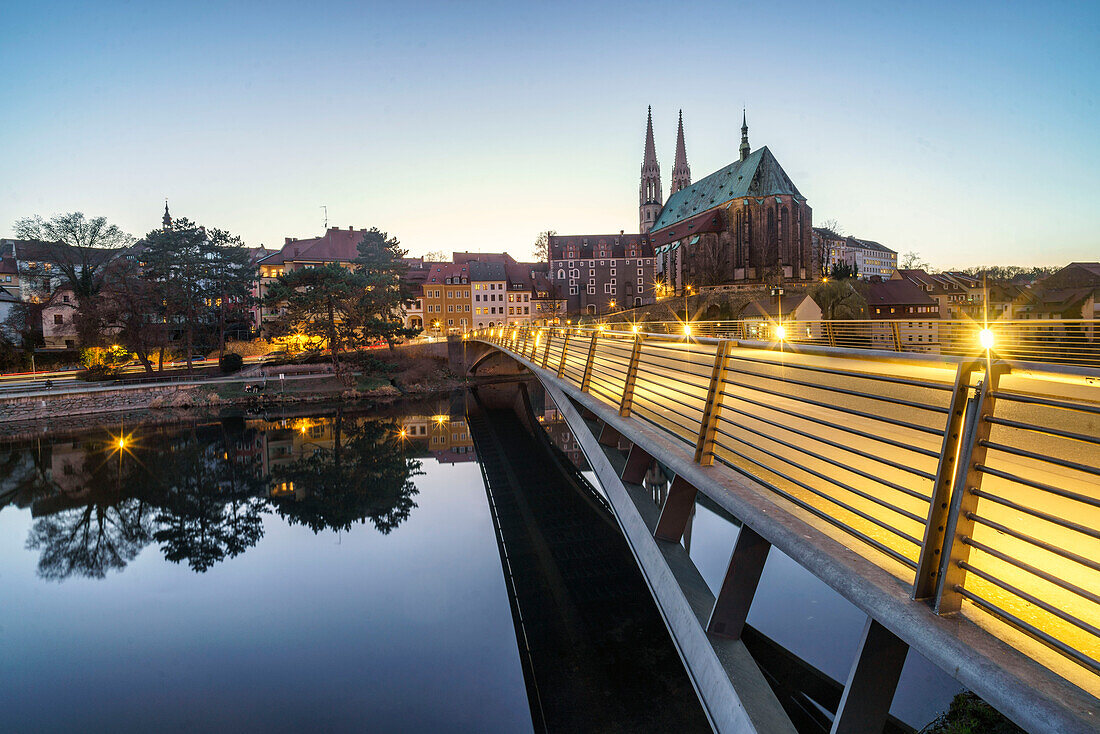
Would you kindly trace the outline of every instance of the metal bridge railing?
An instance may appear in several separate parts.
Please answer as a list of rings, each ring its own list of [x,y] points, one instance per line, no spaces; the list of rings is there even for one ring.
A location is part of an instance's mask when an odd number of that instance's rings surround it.
[[[1059,320],[994,320],[988,324],[968,319],[920,319],[919,315],[910,319],[895,318],[876,320],[822,320],[806,321],[789,319],[691,322],[689,327],[694,336],[743,340],[778,341],[854,349],[870,349],[956,356],[984,355],[983,330],[996,355],[1004,359],[1100,367],[1100,319]],[[686,325],[679,321],[659,322],[608,322],[605,327],[609,331],[637,332],[682,336]]]
[[[909,584],[914,598],[929,600],[941,615],[958,611],[986,627],[995,620],[1018,647],[1020,631],[1058,654],[1042,662],[1087,690],[1100,691],[1100,372],[1083,368],[1047,367],[996,360],[992,352],[980,359],[933,355],[876,353],[800,344],[791,351],[766,342],[614,330],[604,325],[596,328],[521,327],[486,329],[468,335],[507,349],[632,417],[642,420],[683,443],[699,464],[722,463],[800,510],[808,521]]]

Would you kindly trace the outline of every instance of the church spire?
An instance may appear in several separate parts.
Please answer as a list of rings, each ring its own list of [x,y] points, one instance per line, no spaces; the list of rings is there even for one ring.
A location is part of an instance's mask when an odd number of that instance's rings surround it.
[[[672,176],[670,195],[690,185],[691,183],[691,174],[687,159],[683,128],[682,111],[680,109],[678,125],[675,160]]]
[[[165,207],[164,214],[162,219],[163,229],[166,230],[170,229],[172,225],[172,220],[169,211],[168,202],[166,198],[165,203]]]
[[[647,234],[656,221],[662,207],[662,198],[659,163],[656,156],[652,120],[652,107],[648,112],[644,156],[641,169],[639,219],[640,227],[640,233]]]
[[[652,164],[657,165],[657,160],[655,150],[655,146],[652,122],[652,109],[650,105],[648,109],[645,148],[643,164],[643,168],[647,165]]]
[[[746,160],[751,150],[748,139],[748,130],[746,113],[743,107],[743,122],[741,130],[742,136],[741,135],[740,154],[740,160],[742,161]]]

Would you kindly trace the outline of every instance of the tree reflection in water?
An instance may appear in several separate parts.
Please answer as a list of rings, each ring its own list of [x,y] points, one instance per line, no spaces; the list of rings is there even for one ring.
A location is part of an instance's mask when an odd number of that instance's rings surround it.
[[[264,518],[274,504],[281,518],[319,532],[324,529],[349,530],[353,524],[368,521],[381,533],[388,534],[410,516],[417,490],[411,479],[421,473],[419,461],[407,457],[407,446],[397,437],[398,427],[394,421],[348,419],[340,409],[335,417],[314,423],[333,425],[332,448],[312,446],[313,451],[280,467],[265,467],[260,449],[269,431],[279,431],[279,424],[264,423],[248,429],[239,421],[136,435],[120,456],[116,440],[103,434],[66,453],[60,443],[20,463],[36,467],[32,477],[21,478],[20,497],[27,497],[37,518],[29,531],[26,548],[39,551],[38,576],[59,581],[72,577],[103,578],[110,570],[121,571],[150,543],[156,543],[166,559],[202,572],[255,546],[264,537]],[[272,483],[295,483],[294,497],[268,498]]]
[[[413,498],[418,492],[411,478],[422,474],[420,461],[407,456],[406,445],[399,437],[400,426],[392,420],[346,421],[339,410],[333,422],[333,444],[331,448],[315,445],[312,452],[272,470],[273,481],[294,488],[294,495],[273,499],[276,511],[291,524],[302,524],[317,533],[326,529],[348,531],[353,524],[369,520],[380,533],[387,534],[405,521],[416,504]]]

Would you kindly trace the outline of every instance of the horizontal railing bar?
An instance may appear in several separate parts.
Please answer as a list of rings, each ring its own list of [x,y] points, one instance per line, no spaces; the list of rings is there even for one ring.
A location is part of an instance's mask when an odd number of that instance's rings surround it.
[[[1014,402],[1041,405],[1045,406],[1095,414],[1100,414],[1100,405],[1095,406],[1043,397],[1002,391],[998,390],[990,393],[993,397]]]
[[[820,509],[766,480],[750,473],[738,467],[720,454],[715,453],[715,457],[725,465],[776,493],[796,505],[847,533],[859,539],[902,564],[915,569],[917,564],[897,551],[861,531],[847,525]],[[737,454],[736,450],[730,452]]]
[[[949,413],[950,409],[945,406],[937,406],[896,398],[868,393],[851,389],[768,375],[745,370],[728,368],[736,374],[750,376],[821,390],[899,405],[945,414]]]
[[[815,452],[807,448],[797,446],[784,441],[774,436],[762,433],[743,424],[730,421],[722,416],[719,423],[728,422],[740,428],[832,465],[880,484],[927,503],[931,501],[931,497],[922,494],[914,490],[843,463]],[[723,413],[732,412],[753,420],[758,421],[803,437],[813,441],[818,441],[852,453],[854,452],[837,443],[804,434],[725,404],[722,408]],[[922,523],[925,518],[918,518]]]
[[[638,413],[640,418],[673,437],[682,441],[690,446],[694,447],[696,437],[688,438],[668,428],[662,420],[678,427],[683,428],[691,435],[691,429],[677,421],[664,417],[642,404],[633,406],[632,413]]]
[[[1100,437],[1072,432],[1050,427],[1045,427],[993,416],[983,416],[983,420],[992,424],[1045,434],[1057,437],[1089,443],[1100,444]]]
[[[1068,657],[1072,658],[1093,671],[1100,672],[1100,663],[1079,650],[1044,632],[1034,625],[1026,622],[1010,612],[1003,609],[995,604],[960,586],[956,586],[955,590],[980,607],[1000,617],[1049,645]]]
[[[1100,507],[1100,499],[1066,490],[1000,470],[994,469],[978,463],[975,468],[984,473],[1059,496],[1093,506]]]
[[[796,397],[758,386],[750,385],[731,380],[727,377],[723,383],[759,392],[812,405],[818,407],[864,418],[928,434],[942,437],[943,433],[942,429],[931,428],[883,416],[879,416],[863,411],[842,407],[803,397]],[[939,456],[934,451],[933,455]]]
[[[841,489],[849,492],[913,521],[923,525],[926,518],[908,511],[837,480],[831,479],[817,471],[790,460],[758,445],[751,444],[718,427],[716,432],[738,442],[772,457],[792,467],[817,477]],[[788,444],[769,437],[762,433],[737,424],[733,424],[743,429],[769,440],[794,448]],[[920,541],[914,540],[915,544],[920,545]]]
[[[659,384],[661,387],[669,389],[689,398],[700,401],[704,405],[706,401],[705,395],[701,396],[695,395],[684,390],[676,386],[687,384],[677,380],[675,381],[669,380],[668,376],[644,368],[640,363],[637,368],[638,373],[642,373],[657,378],[657,381],[647,379],[645,383]],[[706,387],[700,384],[699,389],[705,391]],[[699,410],[701,411],[704,406],[700,405]]]
[[[1000,496],[978,489],[969,489],[971,493],[977,496],[1030,515],[1058,526],[1100,539],[1100,529],[1091,528],[1021,504]]]
[[[1078,563],[1094,570],[1100,571],[1100,562],[1082,556],[1047,542],[1022,533],[997,522],[979,516],[974,513],[967,513],[967,518],[977,523],[981,524],[1042,549]]]
[[[727,444],[716,441],[716,444],[725,450],[735,454],[765,470],[790,482],[828,501],[909,542],[918,547],[922,544],[920,540],[891,525],[849,505],[844,502],[782,472],[742,453]],[[767,450],[758,449],[767,454]]]
[[[819,436],[799,431],[793,428],[741,410],[727,404],[722,406],[722,412],[730,411],[813,441],[825,444],[849,453],[926,479],[934,483],[936,475],[900,464]],[[868,473],[846,466],[841,467],[927,502],[932,498],[887,480],[874,477]]]
[[[1003,552],[968,537],[963,537],[963,542],[987,554],[1012,565],[1075,594],[1083,597],[1095,603],[1100,604],[1100,595],[1087,590],[1051,574],[1037,567],[1015,558]]]
[[[932,458],[938,458],[940,454],[936,451],[922,448],[891,439],[875,435],[826,420],[795,412],[791,410],[761,402],[731,393],[722,391],[723,396],[741,400],[765,409],[771,410],[849,433],[901,449],[914,452]],[[935,475],[927,473],[919,473],[919,475],[929,479],[935,482]],[[918,473],[917,469],[912,472]]]
[[[941,383],[869,373],[828,368],[790,363],[778,363],[770,360],[756,359],[735,354],[731,354],[726,358],[742,361],[827,374],[879,381],[950,392],[954,389],[950,383]]]
[[[1100,477],[1100,468],[1095,467],[1051,456],[1042,455],[1028,450],[986,440],[982,440],[978,442],[987,448],[1035,460],[1053,464],[1061,467],[1070,469]]]
[[[667,408],[684,418],[695,423],[700,423],[702,416],[702,409],[697,409],[680,401],[673,397],[660,394],[646,387],[644,383],[640,385],[635,382],[635,401],[638,401],[639,393],[643,393],[647,396],[645,399],[655,402],[662,401],[669,401],[689,410],[698,410],[699,416],[697,417],[688,415],[675,410],[671,408]]]
[[[1100,629],[1054,607],[1048,603],[994,576],[988,572],[977,568],[965,561],[959,561],[960,567],[1033,604],[1064,621],[1069,623],[1095,636],[1100,637]]]

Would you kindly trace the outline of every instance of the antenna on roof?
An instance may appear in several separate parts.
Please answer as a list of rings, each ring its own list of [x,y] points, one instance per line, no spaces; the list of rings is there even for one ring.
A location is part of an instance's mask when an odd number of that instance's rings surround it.
[[[327,205],[321,205],[321,207],[324,211],[324,228],[327,232],[328,226]]]

